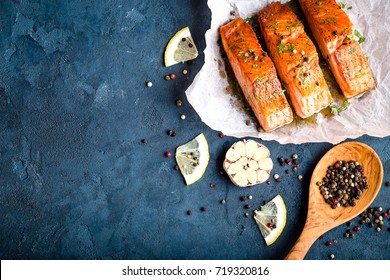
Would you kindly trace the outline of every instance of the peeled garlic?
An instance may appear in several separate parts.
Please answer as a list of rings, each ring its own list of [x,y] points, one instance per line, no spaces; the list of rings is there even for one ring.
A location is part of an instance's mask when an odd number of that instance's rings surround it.
[[[264,182],[269,178],[273,165],[269,150],[263,145],[253,140],[242,140],[233,144],[227,152],[225,158],[223,165],[224,168],[229,177],[236,186],[243,187],[252,186]]]

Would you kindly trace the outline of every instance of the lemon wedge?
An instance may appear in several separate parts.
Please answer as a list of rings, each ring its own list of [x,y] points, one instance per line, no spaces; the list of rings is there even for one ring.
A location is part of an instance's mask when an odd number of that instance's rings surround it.
[[[209,154],[208,143],[203,133],[201,133],[195,138],[187,143],[183,145],[178,147],[175,154],[176,161],[183,176],[187,185],[191,185],[200,179],[203,175],[207,167],[209,160]]]
[[[261,207],[260,210],[254,210],[254,218],[265,241],[268,246],[274,243],[278,238],[282,232],[285,226],[287,214],[285,204],[283,199],[279,194],[270,201]]]
[[[165,51],[164,55],[164,59],[165,67],[168,67],[176,64],[194,59],[198,56],[198,51],[196,47],[192,37],[188,26],[178,31],[170,40],[167,45]]]

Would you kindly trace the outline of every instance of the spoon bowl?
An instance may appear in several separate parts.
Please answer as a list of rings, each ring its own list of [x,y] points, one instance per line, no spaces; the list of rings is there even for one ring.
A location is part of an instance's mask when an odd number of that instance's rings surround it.
[[[352,219],[368,208],[375,198],[379,191],[383,180],[383,167],[380,158],[372,148],[365,144],[358,142],[346,142],[333,147],[325,154],[318,163],[313,172],[310,183],[308,209],[306,223],[300,236],[285,259],[303,259],[313,243],[323,234],[333,228]],[[317,182],[322,181],[326,174],[328,167],[340,160],[349,161],[357,161],[364,169],[365,175],[367,179],[368,188],[364,190],[361,198],[355,201],[357,205],[345,207],[341,206],[334,209],[327,203],[321,193]]]

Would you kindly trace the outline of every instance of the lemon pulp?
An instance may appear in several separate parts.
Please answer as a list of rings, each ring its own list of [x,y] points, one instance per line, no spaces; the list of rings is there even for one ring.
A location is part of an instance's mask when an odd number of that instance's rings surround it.
[[[188,26],[178,31],[170,40],[167,45],[165,50],[164,57],[164,62],[166,67],[172,66],[178,63],[183,62],[194,59],[198,56],[198,52],[192,37]]]
[[[274,243],[278,238],[282,232],[285,226],[287,213],[285,205],[283,198],[279,194],[263,206],[262,205],[260,210],[254,210],[254,218],[265,241],[268,246]]]
[[[208,143],[203,133],[200,133],[197,137],[185,144],[177,148],[176,151],[175,157],[180,170],[185,180],[187,185],[193,184],[200,179],[203,175],[207,167],[209,160],[209,154]]]

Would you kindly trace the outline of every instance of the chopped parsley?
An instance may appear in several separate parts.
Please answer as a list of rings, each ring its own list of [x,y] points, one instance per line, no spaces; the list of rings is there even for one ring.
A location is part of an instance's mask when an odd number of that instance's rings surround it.
[[[288,30],[291,34],[291,24],[286,24],[287,31]]]
[[[348,108],[350,106],[350,102],[347,100],[345,100],[343,104],[341,106],[335,103],[330,104],[331,113],[334,115],[337,115]]]
[[[281,53],[293,52],[294,48],[294,46],[290,43],[285,44],[287,45],[279,44],[277,46],[279,55]]]
[[[364,67],[361,67],[359,71],[355,73],[354,72],[354,76],[360,76],[364,73],[361,72],[364,70]]]
[[[356,46],[353,46],[353,47],[350,51],[349,53],[352,54],[356,52]]]
[[[298,26],[301,22],[300,20],[299,20],[291,25],[294,27]]]
[[[349,34],[347,37],[349,38],[347,39],[353,40],[354,39],[354,35],[353,34]]]
[[[276,30],[278,29],[278,26],[280,22],[278,21],[272,25],[268,26],[267,27],[267,28],[272,29],[272,28]]]
[[[346,3],[340,2],[339,5],[342,9],[346,7]]]
[[[317,1],[316,3],[318,6],[322,5],[322,2],[321,1]]]
[[[250,17],[246,18],[243,20],[247,23],[250,23],[252,20],[252,18]]]
[[[334,24],[337,24],[337,20],[336,19],[332,17],[333,18],[328,18],[324,20],[324,23],[328,24],[326,25],[331,25],[333,21]]]
[[[254,64],[253,63],[252,68],[257,68],[258,66],[258,64]]]
[[[346,9],[349,10],[353,9],[352,8],[352,6],[350,6]]]
[[[359,44],[361,44],[365,41],[365,37],[364,37],[356,30],[354,30],[354,35],[359,38],[358,39]]]

